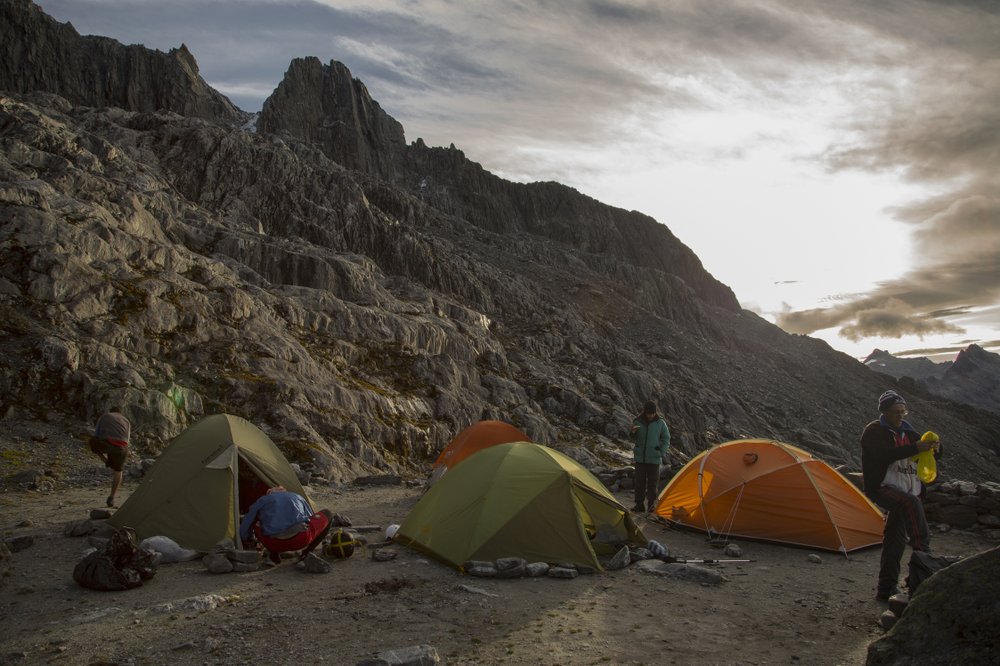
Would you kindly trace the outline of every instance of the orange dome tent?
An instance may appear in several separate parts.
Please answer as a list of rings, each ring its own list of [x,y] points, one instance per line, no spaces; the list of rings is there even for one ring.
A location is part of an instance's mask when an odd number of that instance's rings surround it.
[[[495,445],[530,440],[527,436],[514,426],[504,422],[495,420],[484,420],[470,426],[461,431],[441,452],[435,462],[429,483],[433,484],[446,472],[467,457],[478,451]]]
[[[724,537],[739,537],[846,552],[882,543],[883,518],[878,508],[841,474],[806,451],[785,443],[767,440],[739,440],[720,444],[697,455],[678,472],[662,492],[655,507],[655,514],[679,524]]]

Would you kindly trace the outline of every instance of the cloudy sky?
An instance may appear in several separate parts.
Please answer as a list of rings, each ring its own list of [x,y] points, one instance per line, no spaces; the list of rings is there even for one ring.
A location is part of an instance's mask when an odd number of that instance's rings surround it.
[[[699,255],[708,270],[732,288],[743,305],[793,332],[810,334],[857,358],[877,347],[899,354],[934,354],[941,361],[972,342],[1000,352],[1000,3],[995,0],[533,0],[38,0],[47,13],[81,31],[166,50],[185,43],[197,59],[204,78],[246,111],[256,111],[280,81],[291,58],[310,55],[344,62],[386,111],[404,125],[408,142],[422,137],[430,146],[454,144],[489,171],[515,181],[557,180],[611,205],[642,211],[665,224]]]

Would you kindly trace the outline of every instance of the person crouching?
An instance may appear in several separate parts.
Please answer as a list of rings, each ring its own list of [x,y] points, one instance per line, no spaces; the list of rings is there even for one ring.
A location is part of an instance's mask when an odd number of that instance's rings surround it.
[[[299,560],[303,559],[324,539],[332,524],[333,515],[327,508],[314,513],[305,498],[280,486],[275,486],[252,504],[240,524],[239,534],[244,543],[249,542],[252,534],[268,552],[270,561],[275,564],[280,564],[280,553],[302,550]]]

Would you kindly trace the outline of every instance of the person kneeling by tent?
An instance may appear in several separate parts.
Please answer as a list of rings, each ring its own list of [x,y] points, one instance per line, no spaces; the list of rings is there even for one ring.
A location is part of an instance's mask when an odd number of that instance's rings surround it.
[[[268,552],[270,560],[275,564],[280,563],[280,553],[301,550],[300,560],[305,558],[315,547],[321,543],[332,525],[333,515],[327,508],[314,513],[305,498],[280,486],[270,489],[250,506],[240,525],[240,537],[246,543],[254,536]]]

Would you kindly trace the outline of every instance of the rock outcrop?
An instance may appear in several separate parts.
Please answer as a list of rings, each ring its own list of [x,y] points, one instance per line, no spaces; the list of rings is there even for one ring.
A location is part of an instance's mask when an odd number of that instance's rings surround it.
[[[4,0],[0,5],[0,90],[23,92],[42,90],[55,93],[76,104],[101,107],[116,107],[139,112],[164,110],[220,122],[239,123],[248,115],[238,109],[225,97],[210,87],[201,77],[194,57],[183,44],[167,53],[151,50],[139,45],[126,46],[106,37],[80,36],[70,23],[62,24],[43,13],[39,7],[28,0]]]
[[[611,208],[555,183],[517,185],[492,176],[456,150],[401,145],[403,131],[371,101],[346,70],[302,61],[291,78],[335,77],[336,94],[293,122],[287,101],[318,89],[312,83],[269,102],[271,117],[287,119],[258,133],[232,126],[228,117],[143,103],[113,105],[102,91],[75,99],[55,77],[26,72],[36,91],[0,96],[0,424],[33,419],[63,424],[65,433],[84,432],[110,403],[125,405],[141,457],[152,455],[183,428],[207,413],[227,412],[244,416],[265,430],[292,460],[324,480],[420,471],[459,430],[484,417],[508,420],[538,442],[566,449],[580,448],[605,461],[628,455],[627,424],[644,400],[651,397],[670,421],[677,460],[723,440],[753,436],[794,442],[834,464],[858,467],[858,435],[890,381],[818,340],[789,334],[737,306],[735,299],[665,227],[637,213]],[[907,398],[919,422],[946,435],[950,450],[939,471],[943,477],[982,480],[1000,477],[997,455],[1000,416],[948,403],[907,384]],[[95,59],[90,65],[114,70],[119,45],[95,52],[87,39],[66,31],[61,54]],[[303,135],[306,121],[335,124],[349,118],[341,133]],[[10,71],[49,65],[13,50]],[[199,81],[189,79],[176,99],[198,96]],[[152,80],[134,81],[135,92],[156,89]],[[37,11],[19,0],[3,6]]]
[[[285,133],[302,141],[313,144],[345,168],[368,172],[384,180],[390,180],[405,146],[404,128],[373,100],[362,82],[353,78],[346,66],[335,60],[324,66],[315,56],[293,59],[277,90],[265,101],[256,126],[260,132],[279,134]]]

